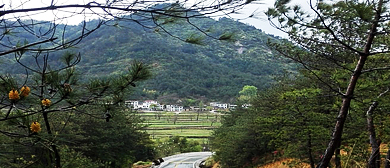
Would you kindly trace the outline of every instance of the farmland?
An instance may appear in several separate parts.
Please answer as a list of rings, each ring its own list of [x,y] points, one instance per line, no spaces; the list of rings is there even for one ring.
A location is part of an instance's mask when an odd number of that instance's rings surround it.
[[[220,126],[221,122],[221,116],[224,115],[220,113],[206,112],[200,112],[198,117],[198,112],[164,112],[157,111],[153,112],[137,112],[144,120],[144,124],[148,124],[148,127],[144,129],[149,133],[152,139],[156,139],[175,136],[185,137],[189,139],[194,139],[203,140],[207,139],[211,134],[212,130]]]

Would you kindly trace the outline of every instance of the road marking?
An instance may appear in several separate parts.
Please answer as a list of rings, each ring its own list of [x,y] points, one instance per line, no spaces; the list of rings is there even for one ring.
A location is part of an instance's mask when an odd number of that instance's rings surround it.
[[[174,163],[175,165],[175,167],[173,168],[177,168],[179,165],[184,164],[194,164],[191,162],[171,162],[169,163]]]
[[[193,162],[185,162],[185,160],[189,160],[191,158],[187,158],[185,159],[180,161],[168,162],[171,163],[175,164],[175,167],[173,168],[177,168],[180,164],[193,164]]]

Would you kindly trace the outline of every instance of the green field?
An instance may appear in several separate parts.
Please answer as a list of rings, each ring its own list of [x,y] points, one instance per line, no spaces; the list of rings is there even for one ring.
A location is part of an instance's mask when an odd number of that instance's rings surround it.
[[[213,130],[221,125],[221,118],[222,114],[217,113],[203,112],[199,113],[199,117],[197,112],[183,112],[179,113],[169,112],[137,112],[144,120],[144,124],[149,125],[145,129],[150,135],[152,139],[157,139],[166,137],[179,136],[186,137],[189,139],[208,139],[208,138]]]

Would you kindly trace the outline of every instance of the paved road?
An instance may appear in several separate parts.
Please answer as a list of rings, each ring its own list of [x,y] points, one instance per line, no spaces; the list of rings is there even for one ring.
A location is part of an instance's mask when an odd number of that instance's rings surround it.
[[[212,152],[194,152],[190,153],[186,153],[175,155],[168,157],[164,158],[163,157],[164,161],[158,168],[196,168],[199,164],[199,163],[207,158],[212,155]]]

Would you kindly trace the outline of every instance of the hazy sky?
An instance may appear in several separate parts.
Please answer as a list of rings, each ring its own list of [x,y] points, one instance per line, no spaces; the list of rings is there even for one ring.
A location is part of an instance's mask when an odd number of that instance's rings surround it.
[[[278,30],[270,25],[264,13],[268,8],[273,6],[275,0],[260,0],[256,2],[249,4],[242,10],[238,11],[240,14],[231,15],[229,16],[235,19],[239,19],[240,21],[256,27],[269,34],[273,34],[279,36],[286,37],[283,33]],[[1,3],[5,5],[3,9],[12,8],[24,8],[41,7],[50,5],[51,0],[0,0]],[[70,15],[70,12],[76,11],[76,9],[66,9],[66,11],[50,11],[42,13],[43,12],[38,12],[31,16],[22,18],[23,19],[32,19],[46,20],[46,18],[52,20],[54,15],[61,16],[66,15]],[[59,22],[66,24],[79,24],[83,19],[89,20],[94,18],[88,17],[84,17],[81,15],[76,15],[65,21]],[[93,1],[93,0],[54,0],[54,3],[58,5],[69,4],[82,4],[87,3]],[[309,9],[308,6],[309,0],[292,0],[291,4],[298,4],[302,5],[303,9]],[[250,18],[247,17],[252,14],[254,14],[254,17]],[[13,15],[9,15],[8,18],[12,18],[16,16]],[[95,2],[106,1],[104,0],[94,0]],[[193,0],[198,1],[200,0]]]
[[[277,35],[282,37],[286,37],[286,35],[282,32],[275,28],[270,25],[266,15],[264,13],[269,7],[273,7],[275,0],[261,0],[258,2],[263,4],[250,4],[246,6],[246,8],[241,12],[246,14],[236,15],[230,15],[234,18],[239,19],[244,19],[240,21],[256,27],[256,28],[260,29],[266,33],[271,34]],[[297,5],[295,4],[301,5],[302,9],[305,11],[310,11],[309,0],[291,0],[290,4],[293,5]],[[256,17],[251,18],[247,18],[248,14],[252,14],[254,11]],[[312,0],[315,1],[317,0]]]

